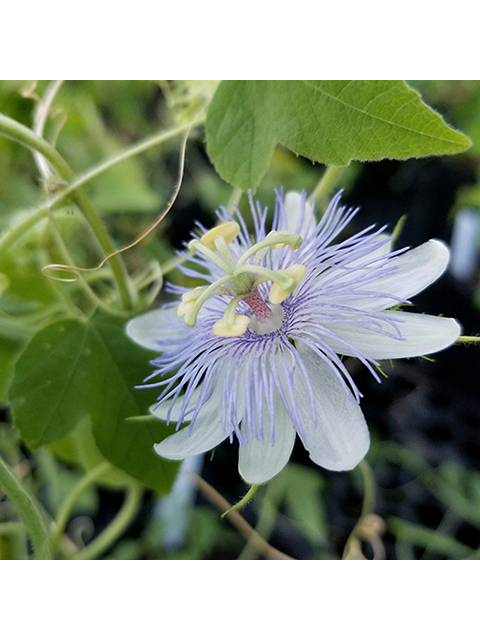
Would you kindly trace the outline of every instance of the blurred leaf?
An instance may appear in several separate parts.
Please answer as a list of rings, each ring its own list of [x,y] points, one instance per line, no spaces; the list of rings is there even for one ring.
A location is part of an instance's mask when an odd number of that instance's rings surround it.
[[[473,549],[451,537],[439,532],[431,530],[396,517],[390,517],[387,522],[389,530],[401,541],[413,544],[422,548],[428,547],[430,550],[449,558],[464,559],[474,553]]]
[[[147,184],[140,162],[136,158],[132,158],[115,165],[92,182],[94,193],[92,199],[94,206],[105,214],[114,213],[151,213],[161,206],[161,198]]]
[[[96,445],[107,460],[153,489],[163,492],[169,491],[179,464],[163,460],[153,452],[153,444],[160,441],[170,433],[163,423],[148,415],[148,410],[156,395],[155,390],[138,390],[134,389],[150,372],[149,353],[131,342],[124,333],[124,320],[109,317],[104,313],[98,313],[88,322],[72,319],[58,321],[39,331],[29,343],[17,362],[9,394],[12,407],[14,423],[29,446],[35,448],[62,438],[74,430],[85,416],[90,416]]]
[[[285,507],[295,522],[299,530],[309,542],[315,545],[327,543],[328,530],[327,521],[324,509],[322,492],[323,488],[323,480],[317,471],[297,464],[290,463],[284,470],[285,480]]]
[[[190,514],[188,530],[188,538],[186,548],[180,551],[168,553],[168,558],[178,560],[188,560],[208,558],[214,549],[221,547],[222,543],[228,548],[232,548],[237,539],[236,533],[227,530],[223,521],[216,512],[208,508],[196,507]]]
[[[52,282],[42,274],[40,260],[37,246],[33,250],[28,246],[20,245],[0,256],[0,272],[7,283],[4,294],[0,297],[2,310],[13,315],[20,315],[26,312],[29,307],[31,311],[37,309],[44,305],[58,300],[58,295]]]
[[[419,95],[402,81],[394,80],[376,81],[223,81],[216,91],[207,113],[207,150],[219,174],[228,182],[245,190],[255,190],[268,169],[275,147],[278,142],[300,155],[327,165],[347,165],[353,160],[403,159],[439,154],[457,153],[468,148],[471,142],[462,134],[446,125],[440,116],[423,103]]]
[[[473,525],[480,526],[480,473],[473,470],[465,468],[460,465],[453,463],[446,463],[441,465],[438,471],[438,486],[436,492],[437,497],[453,511],[464,518]]]
[[[48,449],[59,458],[67,462],[81,466],[86,471],[90,471],[106,461],[100,452],[93,436],[90,417],[86,416],[67,436],[50,444]],[[97,484],[115,488],[123,488],[130,484],[130,477],[122,471],[112,466],[112,469],[105,473],[97,480]]]
[[[55,458],[44,449],[36,455],[36,466],[38,475],[43,485],[46,501],[49,511],[53,514],[57,513],[64,501],[82,477],[82,474],[76,470],[69,469],[57,462]],[[94,487],[90,486],[80,495],[75,505],[75,512],[79,512],[85,514],[90,514],[96,510],[98,506],[98,496]]]
[[[7,339],[0,335],[0,403],[7,403],[7,392],[13,373],[15,363],[23,348],[23,342]]]

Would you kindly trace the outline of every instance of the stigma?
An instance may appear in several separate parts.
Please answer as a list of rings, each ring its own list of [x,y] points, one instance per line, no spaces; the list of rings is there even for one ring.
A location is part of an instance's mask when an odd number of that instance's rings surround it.
[[[244,334],[248,328],[260,334],[270,333],[280,328],[283,318],[283,310],[280,305],[293,291],[305,275],[306,268],[300,264],[294,264],[284,269],[269,269],[261,265],[267,253],[287,246],[292,250],[298,249],[303,241],[301,236],[284,231],[272,231],[261,241],[248,248],[240,258],[235,258],[228,245],[240,234],[240,226],[234,221],[228,221],[211,229],[198,239],[191,240],[188,247],[192,253],[200,253],[220,268],[224,274],[211,284],[203,287],[197,287],[185,293],[177,309],[178,316],[183,318],[186,325],[191,328],[195,326],[200,309],[209,297],[216,295],[226,296],[231,298],[221,319],[214,324],[212,331],[215,335],[223,337],[236,337]],[[263,282],[272,282],[267,303],[257,288]],[[251,316],[236,313],[237,307],[242,300],[252,311]]]

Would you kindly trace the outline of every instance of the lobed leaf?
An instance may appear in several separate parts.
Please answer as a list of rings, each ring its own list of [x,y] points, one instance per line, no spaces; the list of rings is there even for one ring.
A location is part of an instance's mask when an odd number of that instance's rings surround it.
[[[387,158],[402,159],[432,155],[457,153],[469,147],[471,143],[467,137],[447,125],[438,114],[423,103],[418,93],[401,81],[393,80],[369,81],[357,80],[351,81],[339,80],[283,81],[222,81],[214,95],[207,114],[207,151],[218,173],[228,182],[245,190],[255,190],[269,166],[276,144],[281,143],[296,153],[323,164],[340,166],[349,164],[352,160],[369,161]]]
[[[147,352],[130,341],[124,333],[124,321],[99,312],[88,323],[78,319],[61,320],[50,325],[36,334],[17,361],[9,393],[14,423],[29,446],[35,448],[55,442],[75,433],[86,416],[90,418],[95,445],[103,457],[150,488],[164,493],[169,490],[177,472],[178,464],[161,459],[153,450],[153,445],[171,433],[164,424],[148,416],[148,409],[157,395],[155,390],[136,390],[135,385],[140,384],[150,371]],[[92,441],[88,451],[66,440],[59,446],[64,454],[92,457]]]

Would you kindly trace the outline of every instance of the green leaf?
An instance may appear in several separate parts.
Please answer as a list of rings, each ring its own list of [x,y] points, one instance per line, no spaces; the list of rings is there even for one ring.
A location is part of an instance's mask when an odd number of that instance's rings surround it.
[[[125,334],[123,319],[112,318],[101,311],[87,322],[76,319],[60,320],[39,331],[29,343],[17,361],[9,393],[15,425],[28,445],[34,448],[57,441],[72,433],[86,417],[90,417],[95,444],[102,456],[116,466],[142,482],[148,487],[161,492],[169,491],[179,465],[162,459],[152,450],[154,445],[172,432],[149,414],[148,409],[157,395],[156,390],[139,390],[135,389],[151,371],[149,360],[154,355],[132,343]],[[82,448],[63,441],[61,448],[65,455],[77,455]],[[92,443],[88,444],[91,450],[84,455],[92,457]],[[79,437],[88,438],[88,433]]]
[[[219,174],[228,182],[245,190],[255,190],[269,166],[276,144],[281,143],[296,153],[323,164],[341,166],[353,160],[370,161],[386,158],[399,159],[460,152],[471,146],[469,139],[446,124],[440,116],[423,103],[419,95],[402,81],[393,80],[377,81],[314,81],[223,81],[219,86],[210,105],[207,116],[207,150]]]
[[[124,470],[150,488],[165,492],[169,490],[178,470],[178,464],[162,459],[154,452],[153,445],[163,439],[173,431],[152,416],[147,412],[159,393],[154,389],[135,389],[151,371],[150,361],[155,354],[149,352],[130,341],[125,334],[124,321],[111,317],[99,311],[92,320],[92,347],[99,355],[99,366],[96,378],[99,390],[91,411],[93,432],[98,448],[105,457],[116,466]]]
[[[14,423],[29,446],[33,448],[37,448],[61,438],[74,429],[86,412],[92,397],[96,393],[95,380],[91,373],[95,368],[96,355],[89,344],[89,332],[88,325],[79,320],[70,319],[54,322],[38,332],[28,344],[16,363],[9,393]]]

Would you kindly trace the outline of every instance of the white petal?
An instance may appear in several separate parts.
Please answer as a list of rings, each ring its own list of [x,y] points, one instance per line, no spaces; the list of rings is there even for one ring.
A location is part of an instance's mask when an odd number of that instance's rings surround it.
[[[219,445],[227,436],[223,433],[221,420],[212,422],[200,426],[200,420],[196,422],[191,434],[189,436],[189,427],[184,427],[174,434],[169,436],[159,443],[154,445],[155,452],[163,457],[173,460],[182,460],[188,457],[209,451]]]
[[[176,338],[183,330],[182,320],[177,317],[176,308],[160,308],[148,312],[133,319],[127,324],[126,329],[127,334],[133,341],[147,349],[156,351],[160,351],[158,341]],[[168,347],[166,348],[162,347],[162,351],[168,351]]]
[[[398,267],[393,274],[379,279],[365,286],[366,290],[395,296],[400,299],[405,300],[410,299],[438,279],[444,272],[447,266],[449,258],[449,249],[443,242],[433,239],[399,256],[391,263]],[[354,305],[363,310],[383,310],[392,307],[396,304],[392,299],[370,297],[372,298],[359,298]]]
[[[303,375],[297,368],[294,389],[304,432],[300,437],[312,460],[317,464],[327,469],[336,471],[349,470],[355,467],[367,453],[370,441],[367,425],[362,412],[352,395],[341,383],[330,366],[323,361],[306,345],[299,343],[297,349],[312,386],[314,407],[317,422],[316,429],[312,411],[312,400]]]
[[[302,219],[302,193],[292,191],[285,194],[284,205],[287,221],[287,230],[291,233],[300,234],[303,238],[306,235],[314,219],[311,205],[306,202]]]
[[[222,385],[218,383],[211,397],[202,407],[191,432],[188,426],[169,436],[154,446],[156,452],[163,457],[175,460],[181,460],[190,456],[205,452],[214,448],[226,438],[222,425],[223,421],[222,402]]]
[[[240,445],[239,454],[239,473],[248,484],[255,484],[267,482],[282,470],[289,460],[295,442],[296,432],[281,402],[275,402],[275,441],[274,446],[267,436],[264,443],[254,439]]]
[[[159,455],[172,460],[181,460],[185,458],[209,451],[225,440],[227,436],[223,429],[223,387],[228,366],[228,361],[225,361],[219,375],[213,392],[209,399],[204,403],[190,433],[190,427],[185,427],[155,445],[155,450]],[[241,400],[241,392],[239,389],[240,401],[237,406],[237,414],[241,415],[243,411],[243,404]],[[193,406],[196,400],[195,394],[200,393],[199,389],[196,389],[188,406]]]
[[[340,323],[323,324],[327,328],[337,333],[339,337],[360,350],[368,356],[375,359],[389,359],[411,357],[434,353],[446,348],[453,344],[460,335],[461,327],[455,319],[397,311],[386,311],[377,315],[385,320],[379,320],[380,328],[397,337],[395,330],[386,320],[399,321],[397,325],[403,339],[380,334],[374,331],[349,324]],[[325,340],[334,348],[337,353],[345,355],[355,355],[353,351],[339,341],[325,335]]]
[[[167,421],[171,402],[167,401],[159,406],[153,405],[150,410],[153,415],[160,420]],[[181,414],[183,403],[183,396],[180,396],[175,403],[170,413],[169,419],[171,423],[175,424],[179,419]],[[197,406],[202,387],[200,384],[193,392],[187,406],[187,411]]]

